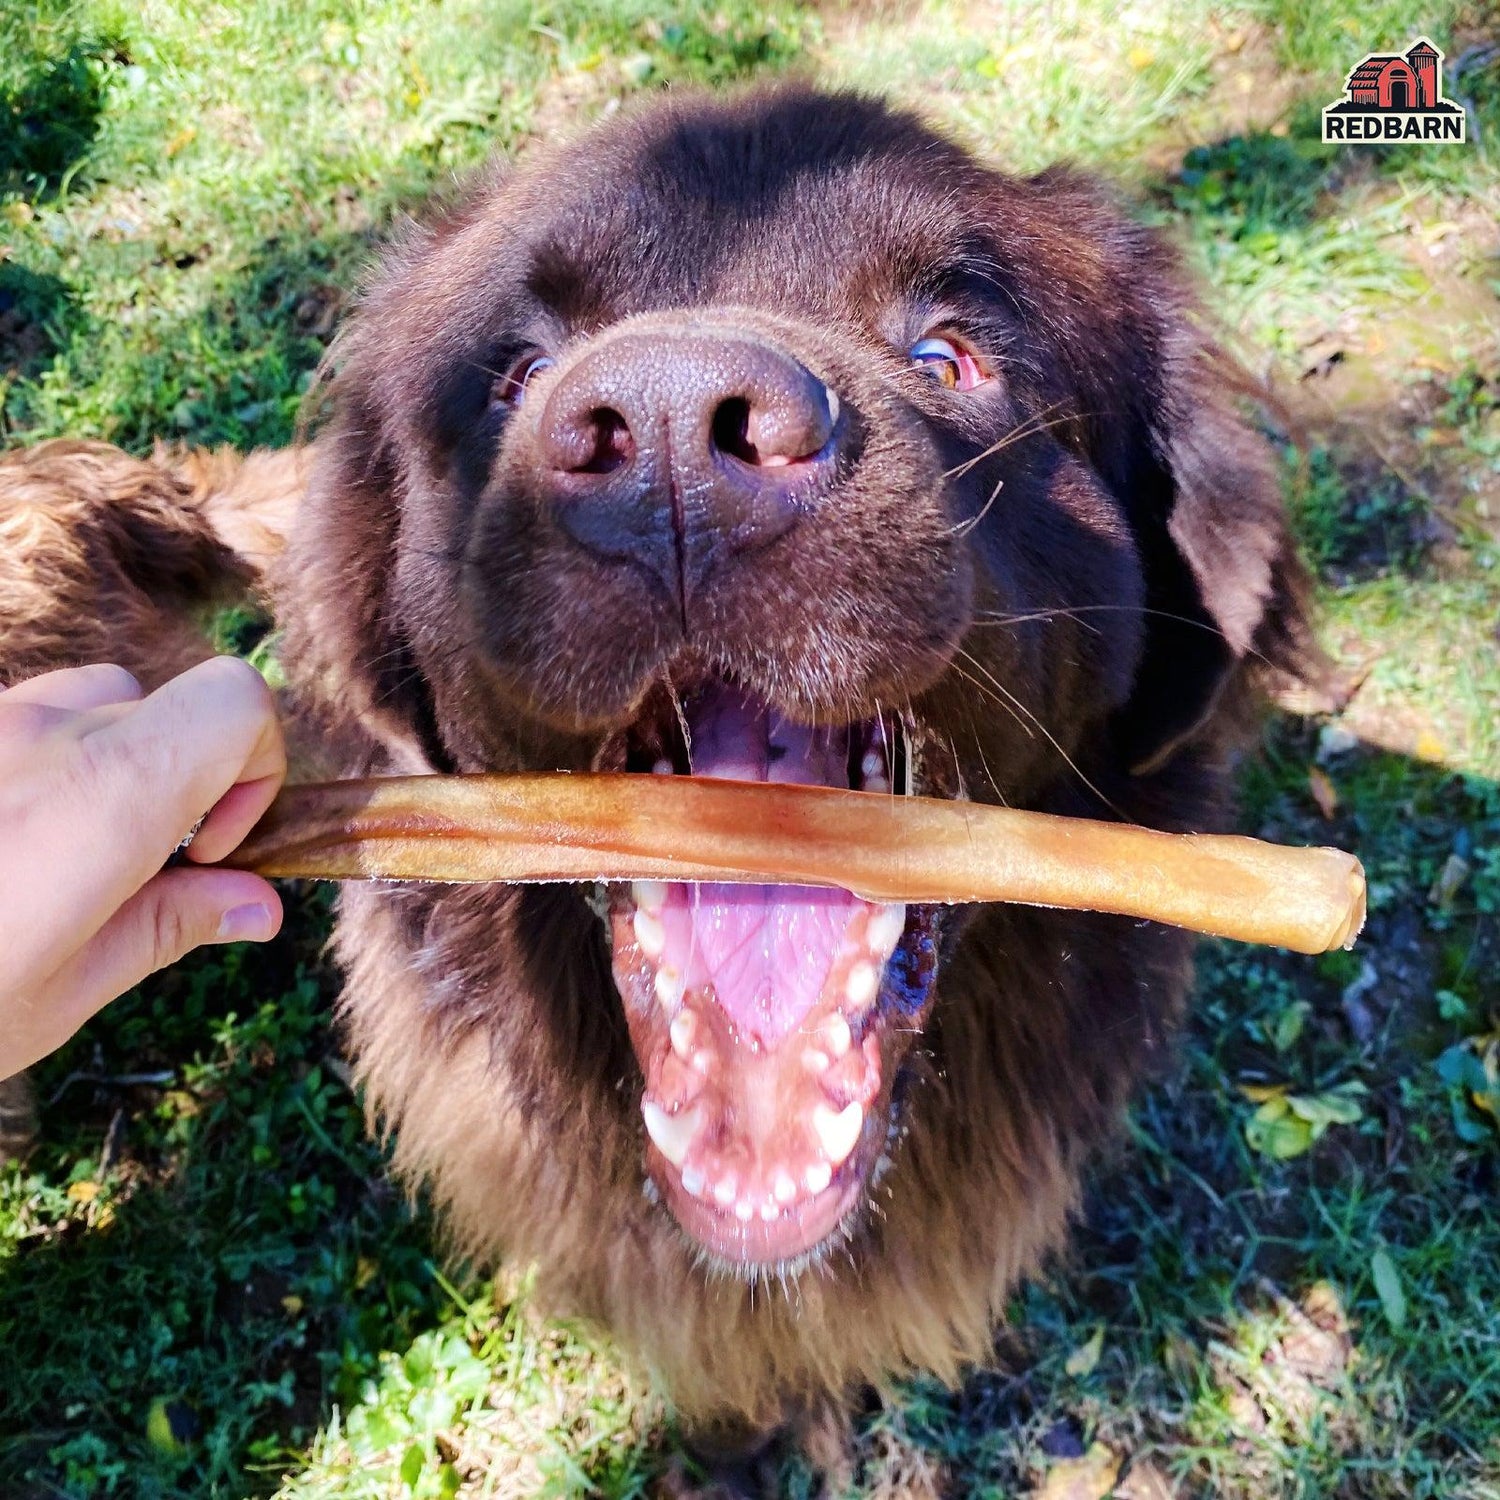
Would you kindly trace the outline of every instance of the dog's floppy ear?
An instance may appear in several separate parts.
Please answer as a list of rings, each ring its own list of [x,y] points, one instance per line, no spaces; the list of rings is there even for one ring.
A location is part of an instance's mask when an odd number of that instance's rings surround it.
[[[1305,622],[1303,570],[1290,537],[1272,452],[1237,407],[1251,395],[1247,382],[1179,309],[1168,304],[1157,356],[1154,409],[1146,414],[1149,438],[1127,496],[1146,573],[1146,618],[1141,662],[1131,696],[1115,718],[1122,758],[1139,774],[1161,766],[1210,719],[1232,680],[1244,669],[1267,668],[1302,676],[1314,658]]]
[[[401,474],[370,398],[363,370],[357,366],[336,377],[336,415],[315,441],[308,495],[286,553],[272,578],[278,618],[284,626],[283,656],[290,676],[311,693],[322,715],[348,730],[356,727],[395,755],[404,770],[415,773],[453,769],[439,737],[431,702],[390,606],[389,591],[400,527]]]
[[[1132,689],[1111,720],[1121,760],[1140,774],[1159,768],[1210,723],[1227,690],[1253,663],[1303,677],[1319,663],[1305,625],[1303,573],[1287,528],[1272,452],[1241,411],[1256,392],[1210,335],[1179,258],[1163,236],[1139,223],[1095,181],[1068,168],[1051,168],[1021,184],[1004,179],[989,231],[1008,273],[1001,284],[1047,357],[1017,372],[1044,408],[1072,413],[1064,437],[1118,498],[1128,517],[1145,575],[1143,647]]]

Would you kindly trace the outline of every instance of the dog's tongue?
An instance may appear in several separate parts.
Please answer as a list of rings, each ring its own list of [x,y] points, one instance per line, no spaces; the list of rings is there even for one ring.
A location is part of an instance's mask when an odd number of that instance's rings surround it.
[[[668,887],[662,913],[667,953],[684,955],[686,984],[689,990],[706,981],[742,1039],[773,1048],[794,1029],[820,997],[852,920],[866,906],[847,892],[786,885],[673,885]],[[847,787],[850,735],[846,727],[812,727],[788,721],[731,688],[718,685],[686,708],[691,771],[701,776]]]

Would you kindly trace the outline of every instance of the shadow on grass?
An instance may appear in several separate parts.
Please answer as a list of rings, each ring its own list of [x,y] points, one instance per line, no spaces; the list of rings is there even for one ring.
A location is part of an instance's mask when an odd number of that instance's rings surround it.
[[[337,1400],[347,1409],[382,1349],[403,1348],[447,1303],[430,1265],[428,1226],[410,1214],[388,1183],[334,1055],[327,1008],[334,984],[317,957],[328,903],[318,898],[289,904],[288,935],[262,950],[218,950],[198,955],[108,1010],[81,1039],[37,1070],[42,1142],[27,1165],[0,1176],[0,1201],[16,1236],[0,1260],[0,1341],[7,1376],[0,1384],[0,1491],[9,1496],[103,1492],[236,1495],[274,1486],[284,1446],[306,1442]]]
[[[1198,991],[1176,1063],[1134,1106],[1127,1140],[1090,1174],[1082,1224],[1061,1261],[1017,1295],[995,1372],[975,1375],[957,1394],[917,1381],[864,1426],[867,1485],[878,1477],[892,1430],[967,1493],[1029,1494],[1042,1473],[1102,1443],[1137,1475],[1130,1495],[1338,1497],[1365,1500],[1478,1493],[1494,1473],[1493,1414],[1500,1399],[1500,1317],[1487,1293],[1500,1275],[1493,1211],[1500,1146],[1492,1035],[1500,1017],[1500,784],[1357,743],[1322,756],[1316,723],[1285,717],[1269,728],[1266,755],[1245,776],[1245,831],[1290,842],[1332,843],[1359,851],[1369,870],[1374,905],[1357,949],[1314,959],[1211,942],[1200,951]],[[1316,764],[1337,790],[1340,806],[1326,820],[1308,788]],[[1455,856],[1467,864],[1462,881],[1445,891]],[[1264,1123],[1287,1099],[1281,1135]]]
[[[1456,1492],[1489,1439],[1500,1314],[1476,1308],[1471,1292],[1500,1278],[1491,1210],[1498,1152],[1489,1120],[1441,1063],[1500,1015],[1500,793],[1495,783],[1356,744],[1321,760],[1341,799],[1331,822],[1316,809],[1306,775],[1321,753],[1312,722],[1283,719],[1245,783],[1246,829],[1283,840],[1355,847],[1368,864],[1375,904],[1358,950],[1316,959],[1208,944],[1181,1067],[1137,1104],[1127,1145],[1092,1177],[1085,1221],[1061,1268],[1019,1293],[999,1372],[979,1372],[956,1394],[917,1381],[861,1421],[866,1489],[879,1492],[892,1440],[948,1471],[962,1487],[1017,1486],[1096,1439],[1221,1492],[1388,1497]],[[40,1152],[0,1190],[0,1204],[19,1235],[0,1264],[0,1493],[31,1497],[100,1493],[112,1486],[170,1496],[266,1493],[337,1407],[345,1427],[381,1372],[381,1352],[423,1349],[464,1323],[432,1263],[432,1225],[398,1201],[341,1074],[326,1007],[335,984],[318,957],[326,903],[295,902],[285,936],[269,948],[200,956],[109,1011],[38,1075],[45,1106]],[[1354,1113],[1286,1161],[1253,1149],[1245,1129],[1259,1105],[1244,1093],[1278,1089],[1313,1101],[1341,1091]],[[1377,1251],[1396,1269],[1406,1307],[1398,1324],[1373,1278]],[[636,1490],[661,1455],[640,1454],[638,1472],[595,1474],[607,1494]],[[1468,873],[1447,898],[1431,898],[1456,854]],[[811,1486],[795,1467],[784,1477],[788,1494]]]
[[[106,65],[118,59],[115,47],[104,39],[75,39],[64,45],[53,44],[42,28],[24,38],[14,35],[15,27],[2,27],[0,40],[9,40],[16,50],[0,74],[0,202],[11,195],[37,196],[66,190],[84,165],[98,130],[105,103]]]
[[[65,282],[57,276],[36,273],[17,263],[7,260],[0,261],[0,397],[13,384],[33,378],[58,348],[59,331],[74,318],[70,292]],[[3,412],[0,412],[0,433],[4,433]]]
[[[1366,1496],[1453,1493],[1485,1446],[1494,1391],[1495,1313],[1473,1308],[1472,1287],[1500,1283],[1491,1219],[1496,1155],[1483,1112],[1437,1066],[1500,1009],[1492,849],[1500,847],[1500,801],[1493,783],[1373,748],[1346,748],[1323,765],[1341,801],[1331,824],[1313,806],[1307,775],[1319,752],[1315,725],[1288,720],[1272,731],[1268,759],[1247,777],[1249,831],[1357,848],[1381,891],[1361,950],[1315,962],[1217,946],[1207,951],[1182,1072],[1152,1088],[1135,1112],[1132,1144],[1092,1182],[1086,1223],[1062,1273],[1020,1294],[1004,1374],[979,1374],[956,1396],[916,1382],[863,1425],[868,1486],[878,1482],[878,1436],[898,1425],[902,1442],[942,1464],[963,1490],[1018,1486],[1096,1437],[1204,1482],[1224,1462],[1266,1493]],[[0,1180],[0,1220],[17,1226],[0,1260],[0,1493],[39,1497],[115,1491],[200,1496],[266,1491],[332,1412],[359,1404],[380,1359],[451,1323],[453,1303],[431,1265],[431,1225],[397,1201],[338,1066],[328,1013],[334,985],[318,954],[327,914],[304,900],[270,949],[199,956],[106,1013],[40,1073],[43,1142],[29,1166]],[[378,231],[361,225],[267,241],[250,266],[210,285],[200,311],[162,320],[131,358],[131,398],[99,410],[100,427],[134,448],[171,433],[206,442],[285,442],[340,300]],[[1168,207],[1251,256],[1337,212],[1343,185],[1324,158],[1265,135],[1203,147],[1164,191]],[[1277,1390],[1256,1385],[1254,1363],[1286,1341],[1245,1329],[1323,1279],[1335,1284],[1345,1328],[1323,1362]],[[1328,567],[1372,575],[1420,570],[1400,504],[1378,549],[1360,554],[1373,522],[1335,466],[1303,522],[1330,535]],[[1251,1149],[1243,1127],[1257,1106],[1240,1084],[1316,1097],[1359,1082],[1358,1119],[1331,1126],[1306,1154],[1280,1162]],[[88,320],[59,280],[21,273],[8,295],[23,327],[50,329],[81,382],[126,336]],[[1455,855],[1469,872],[1445,908],[1429,895]],[[399,199],[418,199],[437,171],[414,159]],[[1395,1267],[1405,1311],[1375,1281],[1376,1250]],[[1346,1335],[1364,1351],[1358,1367],[1340,1352]]]

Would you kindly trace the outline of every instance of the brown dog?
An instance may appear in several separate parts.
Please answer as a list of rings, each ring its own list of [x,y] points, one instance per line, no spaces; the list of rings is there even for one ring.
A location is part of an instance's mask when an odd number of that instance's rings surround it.
[[[1295,667],[1301,639],[1295,574],[1268,452],[1235,412],[1235,389],[1167,247],[1071,172],[1008,178],[879,103],[796,90],[662,102],[479,186],[393,252],[338,345],[330,422],[319,437],[305,504],[273,585],[290,683],[348,772],[614,768],[913,790],[1188,829],[1223,820],[1229,721],[1258,661]],[[797,888],[347,887],[336,928],[349,1042],[375,1110],[396,1130],[398,1170],[430,1183],[464,1249],[535,1263],[549,1304],[603,1322],[702,1426],[756,1434],[903,1369],[952,1376],[987,1352],[1006,1294],[1063,1233],[1084,1163],[1167,1038],[1189,984],[1190,940],[1147,923],[1026,909],[905,910]]]

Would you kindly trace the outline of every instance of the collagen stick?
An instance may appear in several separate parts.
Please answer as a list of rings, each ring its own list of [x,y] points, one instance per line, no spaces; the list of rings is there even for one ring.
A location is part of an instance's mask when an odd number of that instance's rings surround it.
[[[1364,871],[1352,855],[1330,848],[1289,848],[1238,836],[1181,834],[940,799],[681,776],[555,774],[395,777],[287,787],[227,864],[277,877],[475,882],[658,880],[801,884],[844,888],[873,901],[947,903],[1004,902],[1116,913],[1234,939],[1314,953],[1352,945],[1366,915]]]

